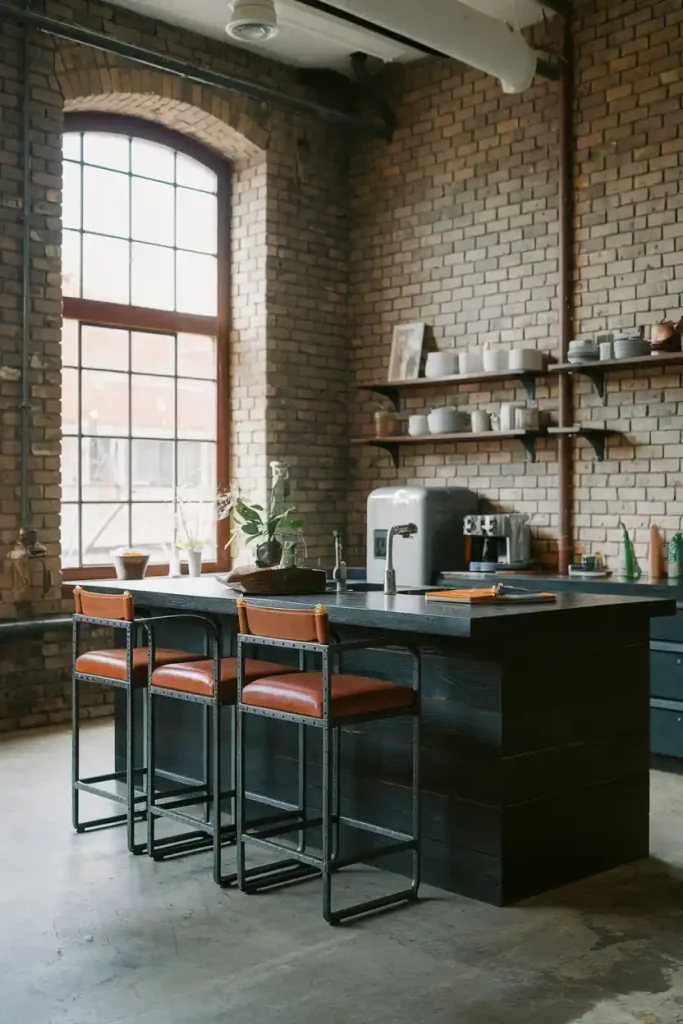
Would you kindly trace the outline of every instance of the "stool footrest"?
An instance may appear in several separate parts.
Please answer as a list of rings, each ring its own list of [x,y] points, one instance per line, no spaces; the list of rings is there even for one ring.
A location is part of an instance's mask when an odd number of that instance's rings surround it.
[[[88,783],[81,780],[78,780],[73,783],[74,788],[80,791],[104,798],[120,804],[128,804],[127,796],[120,794],[113,793],[105,789]],[[146,801],[146,795],[143,793],[134,797],[134,802],[138,803]]]
[[[330,869],[335,871],[345,867],[361,863],[366,863],[377,858],[408,851],[415,851],[418,847],[418,841],[411,839],[404,842],[392,844],[382,848],[378,847],[362,851],[352,856],[348,856],[344,858],[336,858],[330,865]]]
[[[120,814],[96,819],[92,819],[86,822],[79,822],[76,831],[80,833],[101,828],[113,827],[127,823],[127,814]],[[145,812],[136,812],[134,817],[137,822],[145,820]]]
[[[245,879],[249,879],[258,871],[259,877],[245,883],[244,890],[247,894],[253,894],[264,890],[314,877],[320,877],[321,871],[319,867],[303,864],[297,861],[280,861],[267,865],[267,870],[263,868],[257,869],[248,869],[245,873]]]
[[[417,901],[417,891],[411,888],[395,893],[376,898],[347,907],[339,911],[331,911],[327,919],[330,924],[337,924],[348,918],[357,916],[391,906],[398,903]]]
[[[363,831],[375,834],[401,842],[412,839],[411,834],[394,830],[345,816],[340,816],[338,821],[352,828]]]

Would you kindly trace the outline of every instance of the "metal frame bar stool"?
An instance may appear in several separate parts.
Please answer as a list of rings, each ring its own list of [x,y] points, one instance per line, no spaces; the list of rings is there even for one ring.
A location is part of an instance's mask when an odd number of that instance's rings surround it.
[[[135,775],[145,773],[145,766],[135,767],[136,727],[133,706],[133,693],[139,689],[146,689],[150,664],[189,662],[203,656],[175,649],[158,649],[153,655],[147,647],[139,645],[140,633],[153,619],[135,618],[133,598],[130,593],[116,594],[103,594],[76,587],[74,591],[75,612],[73,616],[72,651],[72,820],[75,831],[79,833],[92,829],[126,824],[128,849],[135,854],[143,853],[146,846],[135,842],[135,823],[145,819],[147,798],[144,792],[136,794]],[[126,765],[125,771],[116,771],[86,778],[80,778],[80,690],[83,683],[124,689],[126,693]],[[80,628],[83,624],[125,631],[125,647],[90,651],[79,654]],[[82,822],[80,818],[79,795],[82,791],[126,806],[124,813]],[[125,782],[125,795],[103,788],[105,782]]]
[[[222,846],[235,843],[234,798],[235,716],[238,664],[236,657],[222,657],[222,640],[219,626],[210,618],[197,615],[184,615],[172,617],[201,626],[207,653],[191,663],[168,663],[153,669],[155,658],[154,627],[165,619],[154,619],[154,626],[148,624],[150,676],[147,698],[147,853],[156,860],[198,852],[213,847],[213,878],[221,887],[233,884],[237,877],[235,872],[224,876],[222,870]],[[180,799],[175,799],[179,792],[165,793],[155,786],[156,723],[155,706],[158,696],[203,705],[204,785],[186,787]],[[242,671],[245,678],[262,678],[272,674],[284,675],[297,669],[259,659],[244,662]],[[230,756],[230,785],[223,790],[221,730],[223,714],[227,710],[230,714],[231,749]],[[280,809],[278,814],[258,819],[252,824],[262,826],[299,814],[297,807],[251,793],[251,799]],[[155,833],[156,820],[162,816],[188,826],[191,831],[159,841]],[[232,801],[231,823],[223,825],[223,803],[226,799]],[[188,812],[189,808],[204,805],[203,821]]]
[[[421,666],[419,653],[409,647],[413,660],[412,687],[363,676],[343,674],[338,671],[339,657],[346,652],[383,646],[402,646],[387,636],[373,637],[357,641],[331,642],[327,610],[323,606],[301,611],[253,606],[240,599],[238,606],[240,630],[238,637],[237,772],[237,872],[239,889],[251,893],[307,875],[321,875],[323,918],[331,924],[401,902],[417,900],[420,880],[420,703]],[[244,731],[245,715],[259,715],[322,730],[322,817],[308,818],[303,805],[300,820],[264,831],[245,826],[245,757],[247,750]],[[334,733],[347,725],[401,716],[412,716],[412,832],[405,833],[342,815],[339,800],[339,735],[335,744]],[[342,868],[408,850],[412,855],[412,876],[410,887],[338,910],[332,910],[332,875]],[[248,680],[244,671],[245,649],[252,644],[292,649],[321,658],[321,671]],[[345,825],[393,841],[389,844],[371,848],[352,856],[338,857],[339,825]],[[260,870],[261,877],[251,882],[246,868],[245,845],[249,842],[289,857],[290,870],[282,870],[282,862]],[[278,841],[278,837],[314,827],[322,827],[322,855],[309,852],[300,838],[297,849]]]

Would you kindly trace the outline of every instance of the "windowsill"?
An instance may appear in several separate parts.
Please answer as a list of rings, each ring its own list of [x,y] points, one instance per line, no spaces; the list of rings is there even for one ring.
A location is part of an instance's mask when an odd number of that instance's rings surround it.
[[[68,568],[62,569],[62,584],[67,585],[84,581],[117,578],[114,566],[110,565],[90,566],[78,568]],[[169,568],[168,564],[157,563],[147,566],[146,577],[168,576]],[[210,573],[227,570],[227,566],[220,566],[216,561],[201,564],[203,573]],[[180,567],[183,575],[188,575],[188,565],[184,562]]]

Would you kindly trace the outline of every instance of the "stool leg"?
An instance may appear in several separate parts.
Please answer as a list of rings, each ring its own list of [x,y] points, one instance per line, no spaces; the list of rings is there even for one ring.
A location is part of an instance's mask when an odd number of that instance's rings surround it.
[[[146,722],[147,726],[146,773],[147,823],[147,852],[149,857],[155,858],[155,834],[156,816],[152,811],[156,801],[155,772],[155,718],[154,713],[155,703],[153,689],[150,685],[147,695],[147,709]]]
[[[79,680],[74,672],[72,678],[72,823],[75,831],[81,833],[85,829],[80,825],[79,812],[79,791],[76,784],[80,776],[80,724],[79,720],[80,690]]]
[[[127,799],[127,844],[130,852],[135,854],[135,771],[135,720],[133,702],[133,685],[128,685],[126,692],[126,777]]]
[[[306,724],[300,723],[298,727],[298,806],[301,816],[303,822],[306,818],[307,773],[306,755],[307,751],[306,734]],[[297,852],[305,852],[306,846],[306,829],[302,828],[299,833]]]
[[[340,811],[340,758],[341,736],[341,726],[333,730],[333,752],[332,809],[333,823],[331,857],[332,862],[339,857],[340,832],[340,823],[339,819]]]
[[[203,751],[204,763],[204,774],[203,778],[206,794],[206,799],[204,809],[204,821],[208,823],[210,820],[211,811],[212,763],[212,744],[211,729],[210,725],[211,721],[211,705],[205,704],[202,710]]]
[[[238,703],[235,708],[236,721],[235,740],[235,749],[234,753],[236,768],[235,818],[236,834],[236,868],[238,888],[243,892],[247,891],[245,883],[245,844],[243,838],[245,807],[244,795],[245,791],[245,744],[244,740],[245,726],[244,713]]]
[[[221,830],[222,817],[221,810],[221,745],[220,741],[221,709],[220,699],[216,698],[212,706],[212,759],[213,775],[212,798],[213,826],[213,861],[214,881],[220,886],[222,879]]]
[[[333,780],[334,776],[333,741],[333,731],[327,721],[323,727],[322,754],[322,873],[323,895],[323,917],[330,924],[334,923],[332,916],[331,901],[331,823]]]

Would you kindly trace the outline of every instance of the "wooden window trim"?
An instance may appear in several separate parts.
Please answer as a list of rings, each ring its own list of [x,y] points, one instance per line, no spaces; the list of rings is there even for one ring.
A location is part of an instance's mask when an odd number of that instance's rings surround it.
[[[115,566],[109,565],[62,568],[62,580],[64,584],[93,580],[103,580],[116,578]],[[168,576],[169,568],[168,563],[154,563],[147,566],[146,577]],[[225,571],[225,566],[220,565],[218,561],[202,563],[202,571],[207,573]],[[181,564],[181,571],[183,575],[187,575],[188,571],[186,562]]]
[[[216,174],[218,228],[217,249],[218,297],[218,317],[209,317],[68,297],[63,298],[63,318],[101,325],[143,330],[155,330],[216,336],[217,352],[217,451],[217,491],[229,489],[230,441],[230,375],[229,344],[231,325],[231,247],[231,165],[226,159],[192,138],[141,118],[105,113],[66,112],[63,132],[96,132],[131,136],[164,145],[197,160]],[[227,544],[231,533],[228,520],[217,523],[217,561],[204,565],[206,571],[226,570],[231,566]],[[113,566],[66,568],[62,569],[63,580],[109,578],[115,575]],[[156,564],[148,566],[148,575],[167,575],[168,565]]]

